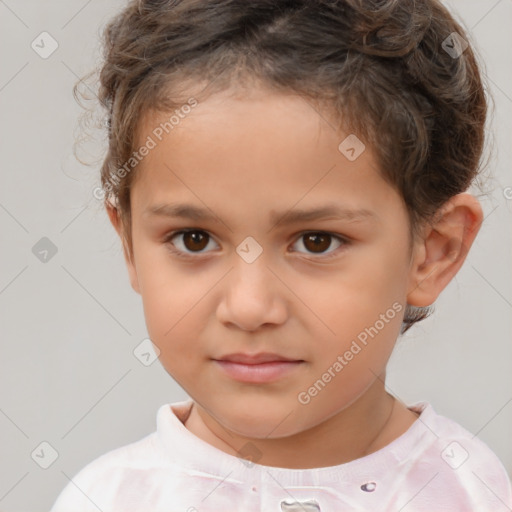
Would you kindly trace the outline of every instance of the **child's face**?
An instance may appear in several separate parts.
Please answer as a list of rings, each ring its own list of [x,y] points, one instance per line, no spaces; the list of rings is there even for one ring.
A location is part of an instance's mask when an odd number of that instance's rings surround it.
[[[411,283],[407,212],[400,195],[380,177],[372,151],[368,147],[352,162],[337,148],[349,134],[337,134],[307,101],[294,96],[253,90],[238,100],[222,93],[201,103],[159,142],[151,132],[171,114],[148,116],[142,124],[141,145],[151,136],[158,143],[141,162],[131,194],[134,265],[128,264],[133,286],[141,294],[150,338],[159,349],[161,363],[186,392],[226,428],[249,437],[282,437],[316,426],[362,396],[383,372],[399,332]],[[230,354],[270,352],[302,363],[288,364],[288,370],[268,382],[243,382],[227,374],[216,360]],[[329,206],[372,213],[355,217],[331,215],[322,218],[292,222],[283,214]],[[178,218],[150,213],[153,208],[180,203],[203,210],[214,219]],[[178,235],[166,242],[171,232],[189,228],[201,231],[194,236]],[[305,237],[320,231],[347,238],[348,244],[334,237]],[[172,243],[181,256],[171,252]],[[253,262],[259,248],[263,250]]]

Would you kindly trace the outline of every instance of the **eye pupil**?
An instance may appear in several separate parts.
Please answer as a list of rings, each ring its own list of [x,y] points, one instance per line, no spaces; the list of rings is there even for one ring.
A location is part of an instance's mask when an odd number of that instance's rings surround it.
[[[184,252],[197,253],[204,252],[204,249],[209,245],[210,236],[207,232],[200,230],[184,230],[175,234],[169,238],[171,239],[177,236],[183,237],[181,243],[185,248],[185,251],[178,249],[178,252]],[[309,252],[319,254],[325,252],[331,247],[333,235],[329,233],[321,232],[311,232],[302,235],[303,245]],[[346,244],[343,240],[340,241]],[[169,242],[173,245],[175,243]]]
[[[330,244],[330,235],[323,234],[319,233],[314,233],[306,235],[306,247],[311,250],[307,245],[307,243],[312,242],[313,244],[313,251],[318,250],[318,253],[324,251],[329,248]]]
[[[190,250],[195,250],[193,249],[202,250],[207,244],[207,236],[203,233],[199,231],[192,231],[184,233],[183,238],[185,246]],[[190,246],[189,242],[192,242],[192,244],[199,244],[199,246],[195,245],[196,246]]]

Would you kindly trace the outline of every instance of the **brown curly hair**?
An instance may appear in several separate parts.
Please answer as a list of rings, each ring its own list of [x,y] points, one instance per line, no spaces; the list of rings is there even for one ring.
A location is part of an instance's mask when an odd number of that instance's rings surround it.
[[[130,187],[136,171],[118,173],[132,155],[138,141],[137,129],[144,113],[151,109],[168,112],[184,105],[193,84],[205,83],[209,86],[201,91],[199,101],[233,85],[260,83],[277,91],[299,94],[313,104],[338,127],[355,134],[375,151],[384,178],[400,192],[408,211],[411,240],[415,237],[421,224],[432,220],[435,213],[451,197],[466,190],[478,174],[484,141],[487,103],[475,54],[462,27],[438,0],[133,0],[104,28],[104,59],[99,76],[99,99],[105,110],[108,129],[108,152],[100,169],[105,206],[110,207],[113,198],[119,214],[127,247],[132,257]],[[417,308],[407,304],[401,332],[430,315],[433,308]]]

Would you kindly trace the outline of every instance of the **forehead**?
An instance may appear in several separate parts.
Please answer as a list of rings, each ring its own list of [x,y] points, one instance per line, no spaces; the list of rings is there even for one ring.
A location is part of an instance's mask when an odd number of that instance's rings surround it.
[[[354,135],[335,128],[334,124],[309,101],[297,95],[277,93],[259,89],[242,93],[229,91],[214,95],[177,116],[170,122],[173,113],[151,112],[141,120],[139,143],[152,139],[154,146],[138,165],[136,179],[133,185],[133,205],[145,209],[187,198],[199,206],[211,205],[216,208],[239,205],[247,211],[265,213],[283,210],[283,206],[304,208],[327,203],[338,203],[342,209],[385,209],[389,202],[399,199],[394,191],[381,177],[372,149],[362,145]],[[355,151],[357,158],[351,158]]]

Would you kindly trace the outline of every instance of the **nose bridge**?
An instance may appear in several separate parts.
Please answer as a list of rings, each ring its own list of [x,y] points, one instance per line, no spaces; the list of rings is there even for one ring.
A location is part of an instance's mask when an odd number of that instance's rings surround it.
[[[283,290],[277,285],[275,276],[268,267],[269,259],[261,246],[255,246],[255,240],[245,240],[236,248],[236,252],[233,257],[233,268],[227,277],[222,298],[218,310],[218,316],[221,321],[234,324],[245,330],[255,330],[261,325],[269,323],[279,323],[284,321],[286,312],[285,301],[281,294]]]
[[[272,274],[267,267],[269,260],[269,255],[267,251],[263,251],[263,247],[251,237],[249,237],[237,246],[233,261],[234,266],[231,277],[230,282],[236,291],[248,295],[254,294],[257,295],[263,294],[267,295],[271,294],[273,289],[271,281]]]

